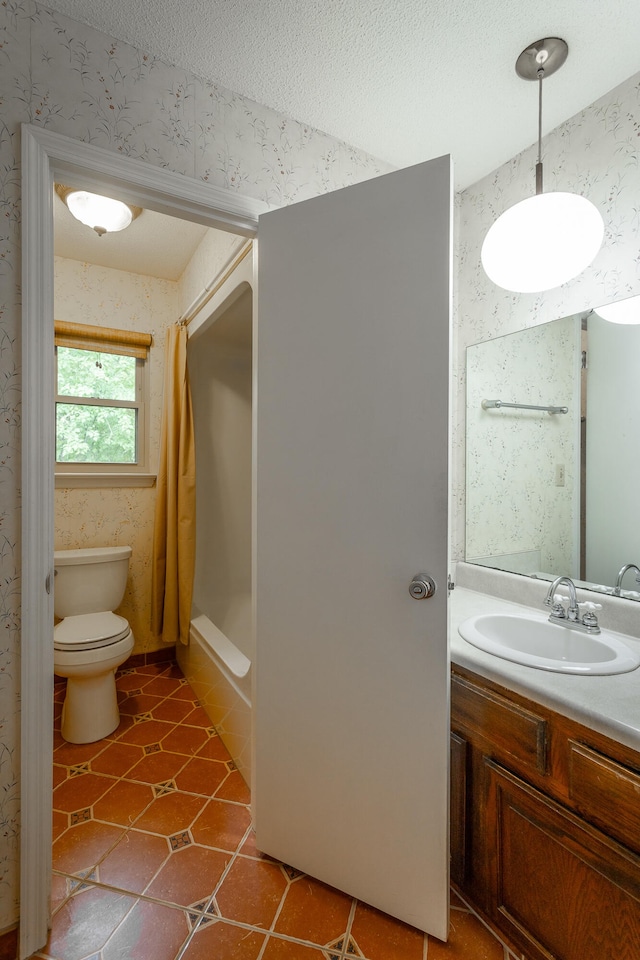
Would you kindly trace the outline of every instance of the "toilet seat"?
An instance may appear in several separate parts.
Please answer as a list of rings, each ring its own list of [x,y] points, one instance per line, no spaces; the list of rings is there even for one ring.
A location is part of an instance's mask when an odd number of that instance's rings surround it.
[[[54,649],[61,651],[80,651],[97,649],[110,646],[124,638],[130,633],[130,626],[126,619],[111,612],[99,612],[95,613],[65,617],[54,629]]]

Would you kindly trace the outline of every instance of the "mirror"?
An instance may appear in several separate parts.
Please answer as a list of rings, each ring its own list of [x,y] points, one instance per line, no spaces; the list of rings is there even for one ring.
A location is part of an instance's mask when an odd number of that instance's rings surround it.
[[[467,347],[466,473],[466,561],[550,580],[559,575],[569,575],[577,584],[600,592],[613,593],[619,572],[626,563],[640,564],[640,442],[640,298],[633,298],[638,304],[636,323],[608,322],[592,310]],[[635,580],[636,570],[628,570],[622,581],[621,596],[640,600],[640,583]]]

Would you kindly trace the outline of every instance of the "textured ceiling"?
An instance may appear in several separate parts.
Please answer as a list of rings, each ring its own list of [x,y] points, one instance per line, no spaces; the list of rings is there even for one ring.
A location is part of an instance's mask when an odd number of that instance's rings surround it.
[[[543,130],[550,130],[639,70],[640,2],[632,0],[539,0],[534,4],[513,0],[256,0],[47,0],[48,6],[319,129],[400,167],[450,152],[453,156],[458,190],[476,181],[534,142],[537,134],[537,85],[516,78],[514,60],[524,47],[543,36],[557,35],[569,42],[568,64],[545,85]]]

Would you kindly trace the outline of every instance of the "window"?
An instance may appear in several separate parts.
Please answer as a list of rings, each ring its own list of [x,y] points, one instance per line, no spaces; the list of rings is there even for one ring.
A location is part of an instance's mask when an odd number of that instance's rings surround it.
[[[94,474],[141,473],[147,470],[146,405],[146,376],[151,335],[55,321],[56,377],[55,429],[56,439],[56,473]]]

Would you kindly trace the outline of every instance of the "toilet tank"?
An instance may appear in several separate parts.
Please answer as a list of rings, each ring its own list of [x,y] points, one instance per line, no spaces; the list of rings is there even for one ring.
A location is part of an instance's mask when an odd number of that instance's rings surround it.
[[[124,595],[127,580],[129,560],[133,549],[129,546],[60,550],[54,552],[54,614],[59,618],[90,613],[115,610],[120,604]]]

